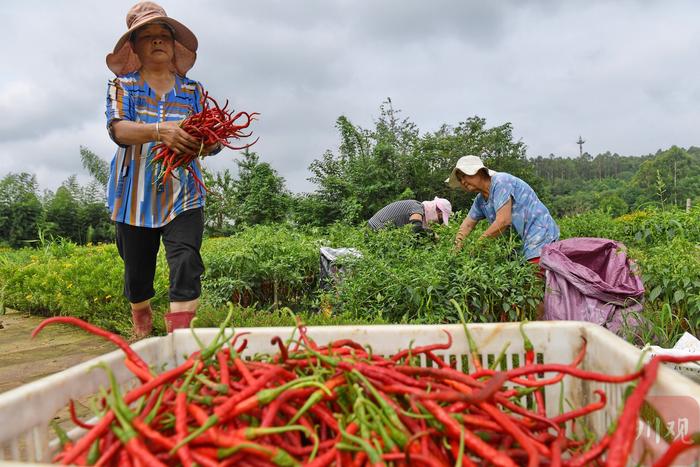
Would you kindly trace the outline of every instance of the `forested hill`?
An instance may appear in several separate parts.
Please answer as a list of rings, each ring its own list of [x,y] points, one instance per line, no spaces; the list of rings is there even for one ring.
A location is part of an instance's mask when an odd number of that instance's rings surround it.
[[[402,199],[432,200],[435,195],[451,199],[455,211],[468,209],[474,195],[447,187],[445,180],[459,157],[470,154],[481,156],[488,168],[513,174],[528,182],[557,218],[600,208],[613,216],[647,208],[684,207],[688,198],[696,205],[700,200],[700,149],[693,146],[687,149],[674,146],[648,155],[620,155],[608,152],[594,156],[584,153],[578,157],[528,155],[526,143],[513,137],[513,126],[509,123],[489,127],[485,119],[473,115],[455,124],[444,124],[434,131],[423,132],[387,100],[379,108],[379,114],[370,128],[363,128],[342,115],[337,118],[338,144],[319,155],[308,167],[308,178],[317,186],[312,193],[292,194],[270,161],[274,156],[245,151],[234,155],[238,170],[203,174],[210,192],[206,209],[206,232],[214,236],[230,235],[249,225],[288,223],[297,226],[328,226],[337,222],[360,225],[387,203]],[[43,238],[66,238],[80,244],[113,240],[114,230],[105,207],[105,189],[110,155],[99,156],[82,147],[79,152],[85,169],[95,180],[86,186],[80,186],[75,176],[69,177],[56,192],[47,191],[40,193],[35,175],[31,173],[10,173],[0,179],[0,244],[15,247],[36,244]],[[216,157],[232,157],[229,152]]]
[[[542,195],[555,215],[560,216],[575,214],[598,208],[609,209],[614,216],[649,206],[665,207],[671,205],[683,207],[689,197],[694,204],[700,200],[700,148],[693,146],[687,149],[674,146],[666,150],[660,150],[653,154],[638,156],[621,156],[615,153],[605,152],[594,157],[586,153],[579,157],[573,158],[550,156],[533,158],[534,175],[541,180],[544,191]]]

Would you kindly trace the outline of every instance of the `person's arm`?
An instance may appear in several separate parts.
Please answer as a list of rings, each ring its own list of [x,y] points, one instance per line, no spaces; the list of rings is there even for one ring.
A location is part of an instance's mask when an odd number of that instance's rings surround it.
[[[494,221],[483,233],[480,238],[491,238],[499,236],[511,226],[512,220],[512,198],[509,198],[507,202],[496,212],[496,217]]]
[[[415,214],[411,214],[409,218],[409,222],[413,223],[416,221],[423,223],[422,222],[422,215],[418,213],[413,213]]]
[[[464,220],[460,226],[455,238],[454,247],[457,251],[461,250],[463,242],[463,240],[469,236],[479,221],[467,215],[467,216]]]
[[[413,213],[409,218],[409,222],[412,226],[413,232],[419,235],[424,234],[428,236],[434,237],[435,235],[433,231],[429,228],[423,227],[422,215],[417,213]]]
[[[126,145],[131,145],[142,144],[153,141],[161,141],[173,150],[178,154],[199,154],[200,150],[200,142],[195,138],[182,129],[177,121],[158,122],[158,132],[155,123],[146,124],[125,120],[114,120],[111,125],[114,138],[119,144]],[[203,153],[208,154],[213,147],[208,148],[204,148]]]
[[[162,142],[179,154],[199,154],[206,155],[220,151],[220,144],[215,144],[202,148],[201,142],[182,129],[177,121],[170,121],[146,124],[137,122],[129,91],[118,78],[108,82],[107,103],[106,113],[110,137],[121,146],[137,145],[155,141]]]

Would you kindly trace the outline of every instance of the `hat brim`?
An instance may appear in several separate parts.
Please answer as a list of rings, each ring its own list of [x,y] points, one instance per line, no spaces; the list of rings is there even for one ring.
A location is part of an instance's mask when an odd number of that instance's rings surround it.
[[[198,46],[198,40],[192,31],[181,23],[167,16],[154,16],[134,25],[125,32],[117,42],[112,53],[107,55],[106,62],[109,69],[116,75],[123,75],[138,70],[141,66],[140,60],[131,47],[130,36],[136,30],[152,23],[165,23],[172,29],[175,42],[174,56],[173,60],[176,71],[184,76],[188,70],[192,68],[196,60],[196,53]]]
[[[450,174],[450,176],[444,181],[450,188],[457,189],[462,188],[462,186],[458,179],[456,173],[458,169],[467,175],[473,176],[480,170],[487,167],[483,166],[473,166],[472,168],[462,167],[455,167]],[[494,176],[497,172],[487,168],[489,176]]]
[[[437,208],[441,213],[442,215],[443,225],[449,225],[449,219],[450,215],[448,212],[447,214],[438,208]]]

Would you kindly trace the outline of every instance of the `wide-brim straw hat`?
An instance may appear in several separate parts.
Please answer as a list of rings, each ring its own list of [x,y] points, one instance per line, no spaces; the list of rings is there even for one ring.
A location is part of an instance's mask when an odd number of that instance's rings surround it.
[[[126,16],[127,31],[123,34],[117,42],[112,53],[107,55],[106,60],[108,68],[117,75],[123,75],[138,70],[141,66],[141,62],[132,48],[130,38],[132,33],[138,29],[150,23],[161,23],[170,27],[175,39],[173,65],[176,72],[183,76],[191,69],[195,62],[198,45],[198,41],[193,32],[181,23],[169,17],[161,6],[153,2],[145,1],[136,4],[129,11]]]

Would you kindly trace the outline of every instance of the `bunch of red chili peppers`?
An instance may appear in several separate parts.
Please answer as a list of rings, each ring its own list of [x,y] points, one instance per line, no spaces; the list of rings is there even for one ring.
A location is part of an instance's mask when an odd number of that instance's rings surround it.
[[[201,99],[202,110],[185,118],[181,124],[181,128],[200,141],[200,151],[196,154],[177,154],[169,147],[163,143],[155,145],[152,149],[155,154],[150,162],[158,166],[156,182],[163,185],[171,175],[175,177],[175,173],[178,169],[183,168],[192,175],[198,187],[206,190],[204,183],[197,175],[192,166],[192,162],[203,154],[204,148],[217,144],[236,150],[246,149],[256,143],[258,139],[248,144],[237,147],[230,144],[229,140],[250,137],[252,133],[242,131],[246,129],[259,113],[250,113],[242,111],[235,113],[227,110],[229,104],[227,100],[223,108],[219,106],[215,99],[209,96],[207,92],[203,92]]]
[[[225,337],[226,320],[211,344],[194,353],[181,365],[157,375],[121,338],[73,317],[54,317],[41,322],[32,335],[52,323],[70,323],[113,341],[126,353],[126,365],[142,383],[123,395],[108,369],[112,387],[101,395],[99,420],[94,425],[78,419],[71,403],[72,421],[88,431],[74,442],[62,433],[63,447],[53,460],[65,464],[137,466],[183,465],[220,466],[329,466],[397,466],[556,465],[581,466],[594,465],[625,466],[634,440],[640,408],[662,361],[684,362],[698,358],[657,357],[636,373],[614,376],[579,369],[587,348],[584,340],[575,360],[569,364],[535,363],[535,350],[523,331],[526,354],[523,367],[505,371],[496,370],[501,357],[489,368],[482,368],[469,333],[473,373],[458,371],[435,354],[451,347],[452,337],[447,333],[447,342],[404,350],[390,357],[379,356],[354,341],[343,339],[321,346],[308,337],[304,325],[297,325],[298,338],[272,340],[280,351],[270,356],[241,357],[247,345],[244,333]],[[596,391],[599,400],[556,416],[546,415],[541,394],[545,386],[559,383],[565,375],[590,381],[617,383],[637,382],[612,433],[598,439],[578,439],[570,425],[606,406],[605,392]],[[676,456],[700,442],[699,435],[691,435],[672,443],[656,466],[671,465]],[[431,366],[420,366],[419,359],[425,359]]]

